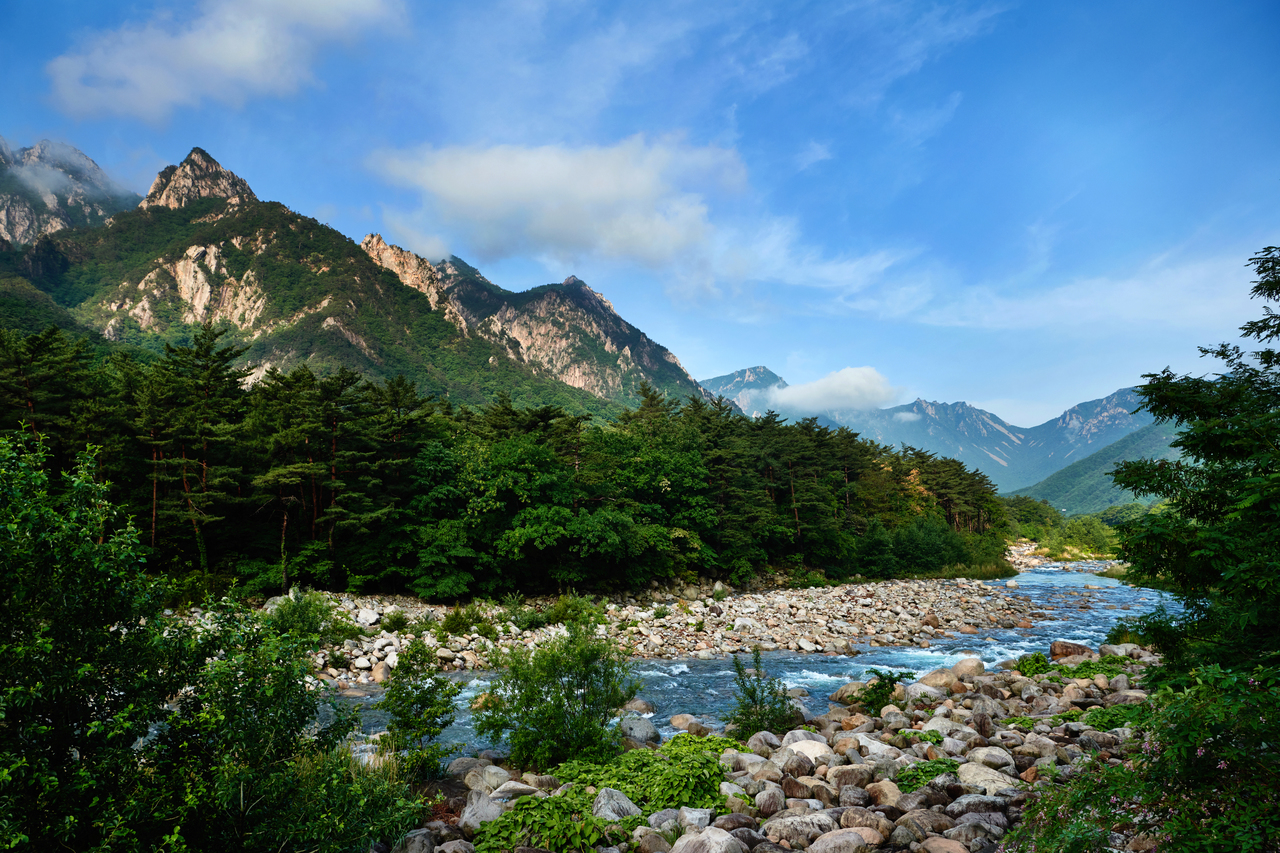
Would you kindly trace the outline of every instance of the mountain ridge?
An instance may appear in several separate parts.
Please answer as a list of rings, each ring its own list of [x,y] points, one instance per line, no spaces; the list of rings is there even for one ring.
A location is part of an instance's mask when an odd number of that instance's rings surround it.
[[[7,263],[67,311],[76,322],[112,340],[159,351],[166,343],[185,343],[199,324],[210,322],[230,329],[231,341],[249,349],[241,360],[255,382],[274,369],[286,371],[305,363],[321,373],[347,366],[377,380],[401,371],[433,393],[451,394],[461,403],[487,402],[511,387],[513,402],[529,406],[553,401],[577,412],[603,413],[618,405],[637,405],[644,383],[679,399],[692,395],[709,398],[671,353],[621,317],[606,298],[576,277],[516,293],[500,288],[463,260],[452,257],[433,264],[372,234],[359,243],[277,202],[260,201],[247,182],[198,147],[181,162],[164,168],[134,208],[103,219],[101,226],[43,236],[31,246],[9,248]],[[12,293],[12,305],[35,305],[21,287]]]
[[[1130,387],[1104,397],[1074,405],[1058,416],[1032,428],[1015,426],[996,415],[963,402],[945,403],[917,399],[911,403],[884,409],[832,409],[820,412],[800,412],[778,408],[778,414],[793,418],[818,415],[820,421],[848,427],[864,437],[887,445],[907,445],[957,459],[986,473],[1004,492],[1033,485],[1053,473],[1153,421],[1146,412],[1135,413],[1141,401]],[[783,386],[769,381],[783,379],[764,367],[754,367],[703,382],[713,394],[737,388],[744,412],[758,411],[757,400],[769,400],[768,390]]]

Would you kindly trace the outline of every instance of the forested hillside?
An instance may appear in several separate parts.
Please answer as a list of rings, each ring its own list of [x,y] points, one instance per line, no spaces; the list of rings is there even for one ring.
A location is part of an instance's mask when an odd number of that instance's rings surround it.
[[[345,366],[322,377],[303,364],[286,373],[272,369],[250,388],[242,385],[241,350],[205,324],[190,345],[170,345],[158,359],[142,360],[122,352],[96,357],[88,343],[55,329],[24,337],[12,331],[0,334],[0,427],[44,435],[55,466],[66,469],[86,445],[99,445],[98,475],[133,516],[147,546],[151,570],[184,580],[190,594],[235,582],[250,590],[276,590],[298,582],[333,589],[407,589],[428,597],[630,587],[703,575],[743,581],[767,567],[822,571],[829,577],[880,576],[1000,559],[1003,513],[989,479],[957,462],[915,450],[895,451],[809,420],[790,425],[773,416],[750,420],[726,402],[675,401],[645,387],[641,406],[604,425],[556,406],[516,407],[506,397],[478,408],[423,394],[401,376],[370,382]]]
[[[1115,485],[1108,474],[1121,462],[1142,459],[1177,459],[1181,454],[1170,446],[1176,435],[1174,424],[1155,422],[1056,472],[1037,484],[1012,493],[1046,501],[1067,515],[1098,513],[1110,507],[1135,502],[1150,503],[1155,499],[1150,496],[1139,498]]]

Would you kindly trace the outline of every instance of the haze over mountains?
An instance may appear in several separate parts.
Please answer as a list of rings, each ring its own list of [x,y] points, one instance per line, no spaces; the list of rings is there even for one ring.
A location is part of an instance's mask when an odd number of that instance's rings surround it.
[[[457,256],[432,262],[370,233],[360,243],[279,203],[260,201],[249,184],[199,148],[157,176],[145,198],[118,188],[92,160],[72,147],[45,142],[15,152],[0,138],[0,265],[0,324],[30,332],[52,323],[151,351],[188,340],[194,326],[207,321],[229,329],[230,340],[248,348],[242,359],[254,382],[272,369],[285,371],[304,364],[321,373],[347,367],[375,379],[404,374],[430,392],[475,405],[505,394],[521,405],[557,404],[576,412],[605,413],[638,403],[642,382],[678,399],[723,397],[752,417],[773,410],[792,420],[812,416],[825,427],[843,426],[883,444],[912,446],[954,458],[984,472],[1004,491],[1026,489],[1152,423],[1130,388],[1078,405],[1035,427],[1020,427],[964,402],[943,403],[920,400],[882,410],[849,395],[828,404],[761,365],[696,383],[673,354],[619,315],[610,301],[575,276],[518,293],[504,290]],[[849,387],[884,381],[873,370],[846,368]],[[1096,482],[1085,488],[1091,504],[1105,499]],[[1045,493],[1068,494],[1060,486]]]
[[[701,382],[709,392],[730,397],[748,414],[758,415],[770,409],[790,418],[817,416],[820,423],[848,427],[864,437],[889,445],[908,445],[959,460],[986,473],[1004,492],[1024,488],[1152,423],[1152,416],[1144,412],[1134,413],[1141,401],[1131,389],[1122,389],[1106,397],[1073,406],[1055,419],[1030,428],[1012,425],[996,415],[963,402],[941,403],[922,400],[890,408],[803,410],[788,407],[786,397],[775,392],[789,386],[767,367],[758,366]]]

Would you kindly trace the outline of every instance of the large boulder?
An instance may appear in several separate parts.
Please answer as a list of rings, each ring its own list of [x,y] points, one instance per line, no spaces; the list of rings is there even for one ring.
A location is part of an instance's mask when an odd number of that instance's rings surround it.
[[[473,789],[469,792],[466,805],[458,822],[459,828],[469,837],[474,836],[482,824],[500,817],[504,813],[501,804],[494,802],[484,790]]]
[[[969,657],[962,660],[950,668],[957,678],[964,681],[971,681],[974,677],[985,674],[985,665],[981,659],[974,657]]]
[[[1005,749],[993,746],[973,748],[966,756],[970,762],[977,762],[994,770],[1002,770],[1013,767],[1015,763],[1013,756]]]
[[[592,810],[593,816],[607,820],[616,821],[635,815],[641,814],[641,809],[637,806],[619,790],[606,787],[600,789],[593,803]]]
[[[786,841],[792,849],[806,848],[816,839],[826,833],[831,832],[839,828],[835,821],[830,815],[820,812],[811,814],[783,816],[771,819],[764,824],[761,830],[766,836],[776,837],[781,841]]]
[[[696,834],[687,834],[680,837],[671,848],[671,853],[747,853],[747,848],[736,838],[727,831],[713,827],[709,827]]]
[[[801,729],[797,729],[788,732],[781,741],[781,745],[785,747],[790,746],[801,741],[810,741],[824,743],[827,741],[818,733]]]
[[[661,739],[659,732],[649,719],[642,717],[626,717],[621,720],[620,727],[623,735],[641,743],[659,743]]]
[[[436,850],[434,834],[428,829],[418,829],[410,832],[393,848],[392,853],[432,853]]]
[[[957,774],[962,784],[981,786],[988,795],[994,795],[997,791],[1015,784],[1014,778],[976,762],[971,762],[960,765]]]
[[[852,828],[836,829],[819,837],[807,848],[812,853],[870,853],[871,847],[866,839],[858,829]]]
[[[1063,640],[1052,641],[1050,648],[1050,656],[1052,660],[1056,661],[1062,658],[1078,655],[1091,655],[1092,651],[1089,647],[1081,644]]]

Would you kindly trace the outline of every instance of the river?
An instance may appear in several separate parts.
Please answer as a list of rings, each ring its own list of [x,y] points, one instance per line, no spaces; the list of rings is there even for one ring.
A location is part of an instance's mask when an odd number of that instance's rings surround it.
[[[935,639],[927,650],[913,646],[862,647],[857,655],[830,655],[780,651],[763,653],[766,671],[790,687],[808,691],[809,697],[802,700],[813,714],[826,713],[830,693],[849,681],[864,680],[871,668],[910,672],[917,675],[955,663],[965,657],[980,657],[989,667],[1003,660],[1038,651],[1047,653],[1050,642],[1061,639],[1081,643],[1096,649],[1119,618],[1147,613],[1162,603],[1174,611],[1178,606],[1163,592],[1131,587],[1090,572],[1105,567],[1097,563],[1048,564],[1017,575],[1017,591],[1007,589],[1003,580],[986,583],[993,593],[1026,595],[1045,615],[1029,629],[992,629],[985,634]],[[635,672],[642,684],[638,695],[655,705],[652,721],[665,738],[675,734],[668,722],[672,714],[689,713],[714,729],[734,704],[734,667],[727,657],[713,659],[637,660]],[[476,736],[468,710],[472,700],[490,685],[485,673],[458,674],[463,687],[456,721],[442,736],[440,741],[458,745],[458,752],[470,752],[493,746]],[[378,695],[348,696],[360,709],[365,733],[385,730],[386,716],[371,707]]]

